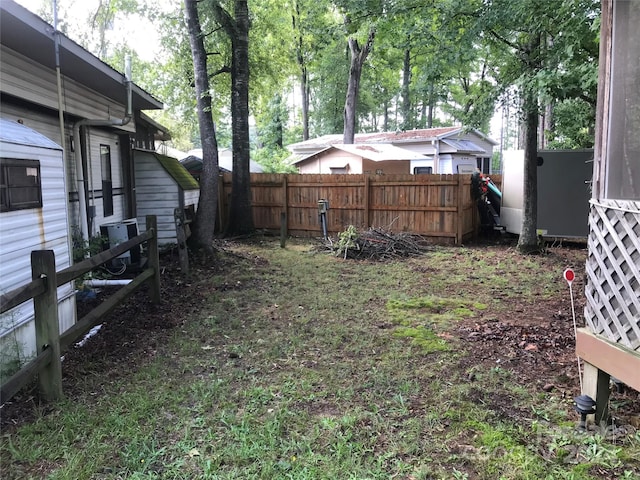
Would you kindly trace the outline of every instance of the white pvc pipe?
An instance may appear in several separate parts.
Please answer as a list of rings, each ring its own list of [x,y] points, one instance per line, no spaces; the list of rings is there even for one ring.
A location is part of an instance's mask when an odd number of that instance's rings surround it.
[[[129,279],[88,279],[83,282],[84,285],[92,287],[117,286],[128,285],[129,283],[133,280]]]

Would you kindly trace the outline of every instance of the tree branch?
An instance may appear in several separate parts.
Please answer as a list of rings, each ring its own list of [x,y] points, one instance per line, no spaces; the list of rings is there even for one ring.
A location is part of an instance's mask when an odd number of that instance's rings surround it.
[[[489,32],[494,38],[503,43],[520,52],[524,52],[524,50],[521,46],[516,43],[510,41],[500,35],[492,29],[490,29]]]
[[[225,65],[226,66],[223,66],[217,70],[211,73],[209,76],[210,79],[218,75],[225,73],[231,73],[231,69],[229,66]]]
[[[220,5],[219,1],[212,1],[211,4],[213,11],[216,20],[230,37],[236,36],[236,32],[237,26],[235,19]]]

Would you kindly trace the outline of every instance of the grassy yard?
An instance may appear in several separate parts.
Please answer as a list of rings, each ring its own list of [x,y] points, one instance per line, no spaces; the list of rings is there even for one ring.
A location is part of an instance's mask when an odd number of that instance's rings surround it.
[[[507,322],[543,325],[557,315],[573,336],[567,287],[560,277],[569,260],[584,261],[584,251],[556,249],[541,257],[520,257],[510,246],[465,248],[441,246],[409,260],[382,263],[350,261],[316,251],[309,242],[293,241],[281,250],[277,241],[266,239],[228,245],[215,268],[195,268],[190,278],[166,277],[163,288],[170,286],[159,309],[138,306],[147,300],[136,298],[83,347],[82,361],[64,362],[66,400],[52,407],[34,405],[33,417],[3,429],[0,446],[1,476],[4,480],[28,478],[77,479],[567,479],[640,478],[640,435],[630,425],[612,439],[609,431],[578,432],[571,399],[577,393],[578,377],[557,374],[539,339],[534,348],[507,345],[493,355],[483,342],[469,342],[461,332],[485,332]],[[109,325],[144,322],[149,315],[163,317],[162,310],[170,312],[171,328],[143,327],[122,336],[106,351],[99,342],[108,342]],[[613,398],[612,409],[620,408],[630,418],[639,416],[638,401],[629,394]],[[576,366],[571,337],[558,368],[565,372]],[[524,368],[508,351],[521,352]],[[548,393],[540,387],[545,382],[555,385]],[[26,393],[18,401],[30,403]],[[573,264],[579,274],[583,264]]]

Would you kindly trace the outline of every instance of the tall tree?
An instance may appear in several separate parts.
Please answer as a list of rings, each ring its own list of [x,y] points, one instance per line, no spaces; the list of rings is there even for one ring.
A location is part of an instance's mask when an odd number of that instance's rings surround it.
[[[495,56],[500,82],[504,89],[516,85],[519,91],[521,120],[523,125],[523,141],[525,153],[525,171],[522,227],[517,249],[526,254],[539,251],[537,232],[537,135],[540,99],[551,95],[568,66],[572,65],[577,41],[572,32],[587,31],[597,16],[598,8],[593,0],[578,0],[562,2],[540,2],[536,0],[521,0],[517,2],[506,0],[489,0],[484,2],[476,17],[492,49],[497,52]]]
[[[213,253],[213,241],[217,209],[218,187],[218,151],[215,127],[211,113],[211,98],[209,86],[207,63],[207,55],[204,45],[197,6],[199,2],[195,0],[185,0],[185,16],[189,37],[193,61],[195,91],[197,102],[197,111],[203,155],[203,168],[200,180],[200,195],[194,231],[193,240],[196,246],[209,254]]]
[[[348,83],[344,111],[344,129],[343,144],[353,144],[355,135],[356,125],[356,115],[363,65],[372,48],[376,30],[372,27],[369,31],[364,45],[360,45],[357,38],[353,36],[348,37],[348,43],[350,55],[350,65]]]
[[[300,0],[293,0],[292,19],[292,25],[295,37],[295,44],[296,60],[299,70],[301,99],[302,129],[302,141],[309,140],[309,109],[310,99],[309,70],[306,52],[308,51],[305,45],[303,23],[304,14]]]
[[[225,230],[227,235],[240,235],[252,232],[254,227],[251,205],[250,172],[249,167],[250,153],[249,120],[249,36],[250,23],[248,4],[247,0],[233,0],[235,17],[225,10],[219,1],[213,0],[211,4],[216,21],[220,24],[231,42],[231,102],[233,161],[233,168],[231,202],[228,223]]]

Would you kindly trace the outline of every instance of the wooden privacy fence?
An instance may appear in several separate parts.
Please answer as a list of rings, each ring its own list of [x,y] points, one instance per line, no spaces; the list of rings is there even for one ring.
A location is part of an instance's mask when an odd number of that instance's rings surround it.
[[[37,356],[6,381],[0,388],[0,403],[4,403],[37,374],[40,393],[47,401],[62,398],[61,352],[65,350],[76,340],[88,331],[136,290],[146,283],[150,284],[150,298],[153,303],[158,303],[160,298],[159,255],[157,241],[157,221],[155,216],[146,216],[147,231],[95,256],[56,272],[54,252],[50,250],[33,251],[31,255],[32,275],[33,280],[29,283],[0,296],[0,314],[32,299],[34,303]],[[57,287],[70,282],[144,242],[147,242],[147,267],[128,284],[122,287],[114,294],[60,335],[59,331]]]
[[[251,174],[252,203],[254,224],[256,228],[277,232],[281,231],[281,217],[284,212],[286,231],[289,235],[308,237],[322,236],[318,212],[318,200],[323,199],[329,200],[329,209],[327,213],[327,229],[330,234],[336,234],[351,225],[363,230],[372,227],[386,227],[397,232],[404,231],[423,235],[439,243],[454,243],[459,244],[475,235],[479,225],[476,203],[471,196],[471,175],[389,175],[341,174]],[[219,205],[222,226],[226,223],[231,191],[231,173],[225,173],[221,177]],[[491,179],[499,186],[502,178],[498,176]]]

